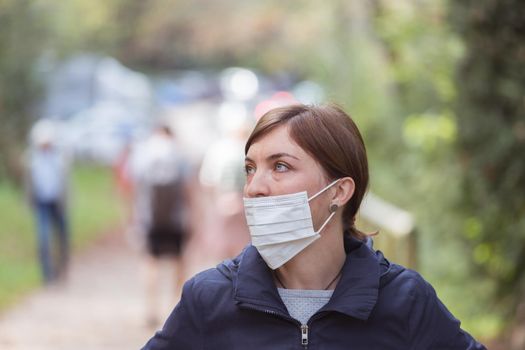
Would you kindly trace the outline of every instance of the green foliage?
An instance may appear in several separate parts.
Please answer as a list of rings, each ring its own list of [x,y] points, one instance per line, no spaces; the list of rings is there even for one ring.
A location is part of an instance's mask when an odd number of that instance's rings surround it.
[[[20,177],[20,169],[16,161],[19,155],[16,145],[23,135],[26,127],[31,117],[32,103],[38,95],[39,87],[36,80],[35,63],[43,44],[40,39],[45,30],[43,20],[34,5],[34,1],[26,0],[0,2],[0,136],[0,180],[7,176],[14,180]]]
[[[384,61],[388,71],[388,81],[389,90],[396,107],[389,115],[384,116],[385,120],[396,119],[397,128],[384,131],[398,135],[396,148],[382,149],[374,164],[385,163],[374,173],[385,174],[376,178],[375,191],[406,208],[413,209],[417,216],[423,216],[430,211],[435,216],[451,203],[443,195],[443,187],[456,188],[454,181],[456,170],[453,160],[453,145],[457,136],[456,117],[452,109],[452,102],[455,95],[455,87],[453,76],[455,65],[461,54],[461,44],[448,28],[445,19],[446,5],[443,1],[403,2],[380,1],[374,17],[375,32],[382,46],[381,52],[389,59]],[[419,228],[422,232],[430,237],[442,235],[442,228],[437,228],[435,224]],[[431,202],[422,206],[419,199],[427,203],[430,194]],[[377,101],[385,96],[374,96]],[[395,160],[386,163],[383,159]],[[432,194],[438,195],[433,199]]]
[[[84,0],[61,1],[57,0],[1,0],[0,5],[0,125],[0,181],[6,179],[16,183],[20,179],[21,167],[17,161],[24,146],[27,129],[31,122],[40,117],[37,104],[42,92],[42,73],[44,58],[60,58],[73,52],[86,50],[110,52],[115,43],[118,31],[115,18],[120,0],[100,2]]]
[[[438,151],[437,149],[440,144],[450,144],[456,139],[457,133],[455,121],[450,113],[445,112],[445,114],[438,115],[430,113],[426,113],[419,115],[416,114],[408,116],[405,120],[404,127],[404,140],[410,147],[419,148],[426,153],[433,154]]]
[[[75,248],[81,248],[91,241],[99,235],[108,233],[108,230],[119,228],[122,216],[121,205],[116,194],[114,180],[111,169],[104,167],[92,165],[78,165],[75,170],[72,184],[73,188],[73,192],[70,199],[71,203],[70,218],[71,216],[71,227],[75,238],[73,242]]]
[[[374,191],[409,210],[416,216],[419,235],[420,270],[426,278],[432,282],[441,298],[456,316],[463,321],[464,327],[475,335],[494,336],[501,330],[501,316],[491,304],[491,299],[495,286],[491,280],[473,275],[473,260],[486,258],[488,250],[482,247],[473,255],[470,246],[463,244],[465,221],[462,202],[464,170],[457,158],[455,144],[462,137],[456,102],[458,85],[453,77],[458,63],[465,51],[462,41],[452,30],[447,22],[448,3],[444,1],[394,2],[380,1],[376,10],[375,23],[376,32],[383,45],[388,61],[390,83],[394,92],[401,128],[402,142],[395,151],[386,150],[373,158]],[[470,219],[468,233],[472,236],[479,235],[479,223]],[[476,298],[469,297],[476,289]],[[479,305],[490,305],[480,309]]]
[[[6,306],[10,303],[16,300],[20,293],[29,291],[37,285],[39,280],[39,271],[36,262],[36,244],[34,238],[32,217],[28,206],[20,192],[4,183],[0,185],[0,207],[3,208],[0,214],[2,225],[0,232],[0,309]]]
[[[463,37],[466,48],[466,55],[458,70],[458,99],[456,107],[459,124],[458,152],[461,158],[464,173],[462,207],[465,216],[463,234],[473,248],[472,257],[482,272],[497,284],[498,298],[509,312],[513,312],[524,290],[525,278],[525,198],[522,194],[525,190],[525,164],[522,159],[525,152],[525,106],[523,98],[525,94],[525,35],[524,27],[525,5],[518,0],[471,2],[452,2],[451,18],[457,30]]]
[[[36,238],[32,213],[28,203],[24,200],[24,194],[17,189],[3,182],[0,186],[0,207],[4,209],[0,213],[0,221],[2,225],[0,229],[0,310],[5,308],[40,284],[40,275],[36,247]],[[121,216],[120,206],[113,193],[113,179],[109,169],[89,166],[80,166],[73,170],[72,189],[73,194],[69,208],[73,250],[78,251],[84,248],[111,229],[115,229],[119,223]]]
[[[46,49],[51,51],[59,57],[80,51],[101,52],[105,52],[109,53],[113,52],[119,31],[128,23],[117,23],[117,17],[118,5],[124,1],[118,0],[109,0],[102,2],[83,0],[72,0],[68,1],[52,0],[44,0],[40,1],[35,1],[38,5],[40,11],[47,14],[48,21],[46,25],[48,32],[46,44]]]

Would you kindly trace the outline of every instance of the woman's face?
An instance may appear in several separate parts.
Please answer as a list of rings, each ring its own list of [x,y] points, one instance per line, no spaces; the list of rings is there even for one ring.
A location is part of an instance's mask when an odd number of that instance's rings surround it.
[[[287,126],[283,125],[276,128],[253,143],[250,147],[245,159],[246,183],[244,190],[245,197],[256,197],[281,195],[307,191],[308,197],[310,197],[325,187],[329,182],[323,170],[317,161],[296,144],[289,134]],[[329,214],[331,188],[310,202],[314,226],[317,230]]]

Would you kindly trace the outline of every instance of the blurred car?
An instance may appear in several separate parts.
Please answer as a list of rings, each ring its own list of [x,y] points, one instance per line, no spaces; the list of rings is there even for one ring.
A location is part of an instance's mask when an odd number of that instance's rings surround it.
[[[70,149],[76,159],[90,160],[106,164],[113,164],[127,145],[134,140],[143,137],[147,132],[150,123],[142,118],[137,117],[129,109],[125,108],[119,104],[111,103],[101,103],[91,108],[82,111],[76,114],[63,123],[63,145]]]
[[[220,89],[218,79],[215,73],[189,70],[187,71],[166,72],[160,77],[154,79],[154,88],[157,100],[160,105],[168,107],[190,103],[205,99],[216,99],[220,98]]]
[[[105,57],[89,54],[80,54],[72,57],[56,66],[48,72],[46,97],[42,105],[41,117],[62,120],[62,143],[78,159],[87,159],[109,164],[116,159],[128,142],[146,132],[156,111],[156,101],[152,83],[146,75],[129,69],[112,57]]]

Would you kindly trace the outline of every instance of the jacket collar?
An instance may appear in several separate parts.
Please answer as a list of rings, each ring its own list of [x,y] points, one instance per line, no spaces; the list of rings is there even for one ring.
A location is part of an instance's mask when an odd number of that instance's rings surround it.
[[[358,319],[367,320],[377,301],[380,278],[380,263],[374,252],[362,242],[352,237],[345,237],[345,248],[347,255],[343,268],[342,276],[328,304],[323,307],[321,311],[337,311]],[[287,314],[286,307],[282,301],[275,286],[270,268],[266,264],[255,247],[249,245],[240,258],[237,273],[233,273],[234,298],[238,304],[247,304],[267,310]]]

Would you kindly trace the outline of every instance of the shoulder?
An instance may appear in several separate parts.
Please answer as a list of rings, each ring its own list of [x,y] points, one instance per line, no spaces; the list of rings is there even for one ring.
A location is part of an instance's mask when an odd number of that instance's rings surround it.
[[[194,301],[205,305],[210,302],[214,302],[218,300],[218,298],[230,298],[233,292],[233,280],[236,267],[234,261],[228,260],[221,263],[216,267],[205,270],[195,275],[185,283],[183,291],[183,297],[188,297]]]
[[[429,282],[424,279],[421,274],[416,271],[394,263],[389,263],[388,267],[384,268],[380,281],[380,288],[387,290],[394,290],[401,295],[403,295],[410,299],[431,298],[435,298],[436,296],[434,289]]]
[[[393,263],[388,272],[394,276],[384,287],[392,297],[389,301],[391,305],[396,305],[396,312],[401,318],[407,329],[412,349],[486,349],[483,345],[479,344],[468,333],[461,329],[461,323],[447,308],[440,300],[433,286],[415,271]]]
[[[393,289],[401,291],[406,295],[413,297],[420,294],[425,294],[432,290],[431,285],[416,271],[395,263],[393,263],[386,259],[381,251],[374,251],[377,261],[380,267],[380,289]]]
[[[190,281],[193,281],[193,289],[206,289],[215,286],[222,286],[226,285],[231,284],[231,276],[224,272],[220,265],[216,267],[208,269],[196,274]]]
[[[379,294],[377,311],[384,312],[388,314],[392,313],[397,315],[402,318],[410,317],[415,312],[421,312],[429,305],[434,305],[438,299],[433,287],[423,278],[421,274],[416,271],[395,263],[391,263],[383,257],[380,251],[377,255],[381,266],[381,274],[379,286]]]
[[[231,283],[231,279],[229,276],[225,276],[219,269],[218,267],[214,267],[216,268],[211,268],[198,273],[185,283],[190,286],[191,286],[192,290],[197,291],[203,290],[203,291],[207,290],[211,288],[223,287]]]

